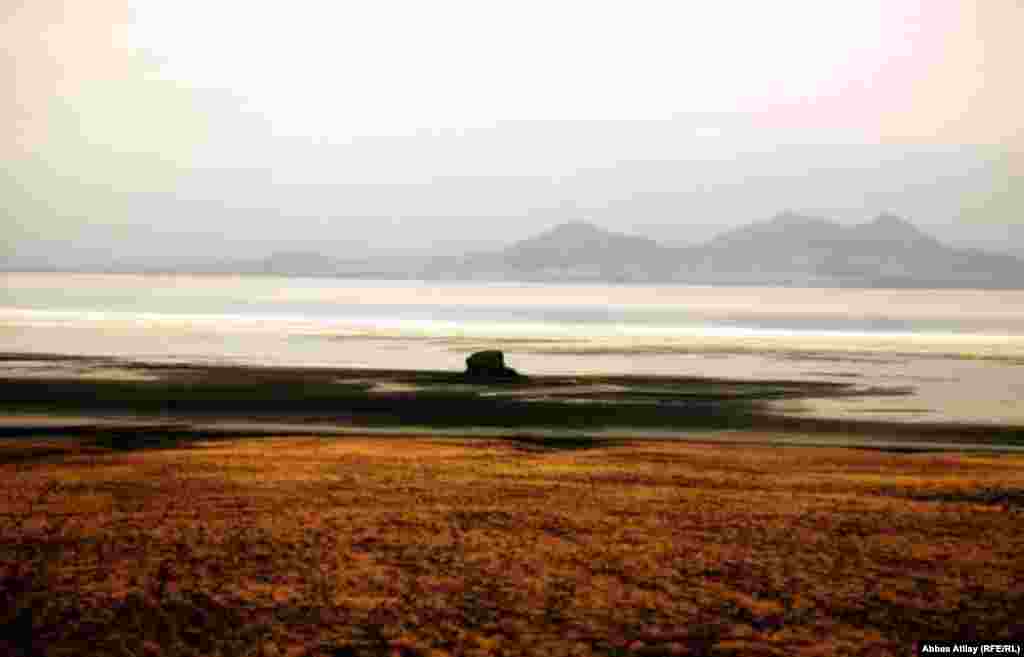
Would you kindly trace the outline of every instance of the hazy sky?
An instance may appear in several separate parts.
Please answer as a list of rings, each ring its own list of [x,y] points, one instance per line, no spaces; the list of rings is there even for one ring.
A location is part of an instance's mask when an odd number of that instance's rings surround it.
[[[885,211],[900,213],[939,236],[1024,249],[1024,93],[1017,68],[1024,59],[1024,3],[1019,0],[927,0],[647,2],[417,2],[413,1],[256,3],[140,0],[18,0],[2,4],[0,75],[14,93],[0,94],[1,214],[8,251],[68,253],[100,258],[111,253],[149,255],[259,254],[275,248],[312,247],[339,253],[367,247],[428,248],[517,238],[566,218],[586,216],[608,227],[682,240],[706,239],[717,230],[791,209],[856,222]]]

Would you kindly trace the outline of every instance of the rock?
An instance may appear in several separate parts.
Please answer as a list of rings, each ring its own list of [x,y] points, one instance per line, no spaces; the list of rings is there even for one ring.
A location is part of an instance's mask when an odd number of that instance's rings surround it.
[[[466,360],[467,368],[466,372],[467,376],[479,378],[516,378],[520,375],[513,369],[505,366],[503,352],[499,350],[486,350],[471,354]]]

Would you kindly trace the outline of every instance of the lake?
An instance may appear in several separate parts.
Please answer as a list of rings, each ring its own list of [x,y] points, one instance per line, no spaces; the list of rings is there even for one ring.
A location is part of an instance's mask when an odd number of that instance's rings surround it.
[[[865,386],[912,388],[914,395],[812,401],[790,411],[908,421],[1024,422],[1024,290],[906,290],[369,281],[242,276],[0,273],[0,351],[114,356],[147,361],[412,369],[463,369],[465,355],[482,348],[503,348],[511,365],[526,374],[621,373],[839,381]],[[8,375],[32,376],[46,373],[46,363],[30,360],[8,364]]]

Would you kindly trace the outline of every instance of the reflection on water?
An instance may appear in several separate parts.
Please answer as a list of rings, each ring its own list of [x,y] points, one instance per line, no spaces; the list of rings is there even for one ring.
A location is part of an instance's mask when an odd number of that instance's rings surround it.
[[[840,399],[816,402],[802,410],[830,415],[863,414],[906,421],[947,419],[1011,422],[1024,420],[1024,291],[924,290],[852,290],[574,285],[500,285],[234,277],[27,274],[0,274],[0,352],[74,353],[159,361],[411,369],[461,369],[465,355],[480,348],[504,348],[512,365],[526,374],[623,373],[838,381],[867,386],[915,386],[916,394],[870,405]]]

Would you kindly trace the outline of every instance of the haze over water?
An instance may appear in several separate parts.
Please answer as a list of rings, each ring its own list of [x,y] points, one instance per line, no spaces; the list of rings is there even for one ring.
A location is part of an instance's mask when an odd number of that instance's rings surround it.
[[[804,289],[786,288],[433,283],[256,277],[3,273],[0,288],[0,351],[114,356],[149,361],[373,368],[460,370],[468,352],[492,346],[505,350],[512,365],[527,374],[612,373],[842,381],[860,386],[913,387],[914,395],[814,402],[815,412],[903,420],[1024,421],[1024,291]],[[30,376],[46,372],[41,362],[24,363],[10,372]]]

